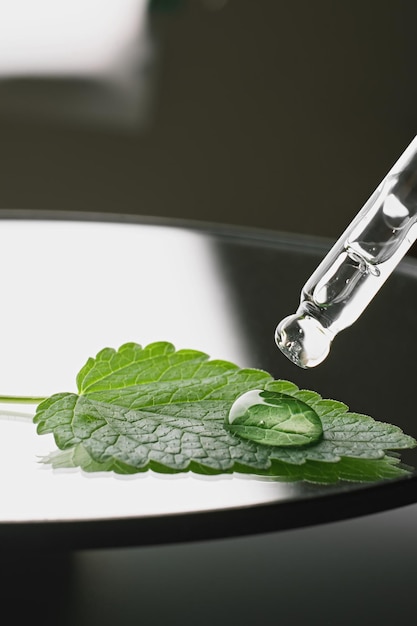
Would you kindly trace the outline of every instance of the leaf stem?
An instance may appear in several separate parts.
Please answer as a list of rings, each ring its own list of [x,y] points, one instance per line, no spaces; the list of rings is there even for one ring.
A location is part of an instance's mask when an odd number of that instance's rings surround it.
[[[44,397],[28,396],[6,396],[0,395],[0,403],[26,404],[38,404],[47,398]]]

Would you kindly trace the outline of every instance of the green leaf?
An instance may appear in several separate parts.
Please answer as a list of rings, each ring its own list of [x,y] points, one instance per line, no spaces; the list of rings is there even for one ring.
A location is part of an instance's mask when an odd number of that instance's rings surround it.
[[[112,471],[120,473],[132,473],[149,469],[161,472],[195,471],[201,473],[213,473],[237,471],[255,474],[280,476],[283,472],[297,476],[306,474],[329,476],[329,466],[336,463],[342,471],[347,458],[353,460],[380,459],[379,466],[393,473],[400,471],[391,459],[387,460],[386,451],[413,447],[417,442],[395,426],[378,422],[367,416],[349,412],[343,403],[322,399],[317,393],[304,390],[287,381],[276,381],[265,371],[254,369],[242,369],[228,361],[212,360],[204,353],[192,350],[176,350],[171,343],[159,342],[144,347],[131,343],[121,346],[118,351],[106,347],[93,359],[89,359],[77,377],[78,393],[58,393],[39,404],[34,419],[39,434],[53,433],[57,446],[71,456],[71,462],[88,471]],[[320,441],[297,447],[272,446],[247,440],[228,431],[223,424],[234,402],[245,393],[254,390],[274,392],[299,401],[299,407],[309,407],[308,415],[315,414],[320,420],[323,432]],[[383,472],[373,465],[375,475]]]

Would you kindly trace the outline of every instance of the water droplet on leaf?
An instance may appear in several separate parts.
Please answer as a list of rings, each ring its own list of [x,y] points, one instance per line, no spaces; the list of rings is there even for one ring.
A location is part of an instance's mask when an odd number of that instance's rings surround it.
[[[320,440],[323,433],[321,420],[316,412],[306,403],[290,395],[278,392],[265,390],[251,390],[238,397],[233,404],[226,419],[226,427],[235,434],[246,439],[272,446],[298,446],[309,445]]]

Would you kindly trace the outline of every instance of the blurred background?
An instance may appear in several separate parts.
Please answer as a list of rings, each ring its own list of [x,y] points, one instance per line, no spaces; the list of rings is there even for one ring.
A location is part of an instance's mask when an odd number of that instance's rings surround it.
[[[188,219],[337,238],[417,132],[416,36],[417,4],[411,0],[314,0],[59,0],[0,0],[0,209],[8,211],[73,211]],[[415,594],[416,507],[361,519],[258,537],[185,545],[85,552],[67,555],[12,556],[3,566],[11,584],[5,593],[14,612],[30,608],[32,621],[47,624],[137,624],[151,616],[153,624],[252,624],[266,620],[283,624],[351,624],[406,622],[417,609]]]
[[[320,0],[285,3],[278,0],[80,0],[0,0],[0,209],[87,211],[181,218],[338,237],[416,133],[417,89],[415,78],[417,4],[407,0],[373,2]]]

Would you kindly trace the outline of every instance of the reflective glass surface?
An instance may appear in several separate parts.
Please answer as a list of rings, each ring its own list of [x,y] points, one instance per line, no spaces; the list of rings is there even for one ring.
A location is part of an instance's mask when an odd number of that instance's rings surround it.
[[[339,336],[327,361],[313,371],[300,370],[282,355],[274,343],[275,324],[298,303],[300,288],[330,246],[326,240],[261,231],[182,222],[151,222],[132,218],[130,223],[79,219],[64,214],[46,219],[3,219],[0,224],[0,256],[3,269],[2,348],[0,363],[1,394],[46,396],[61,391],[76,391],[75,376],[85,361],[106,346],[117,348],[129,340],[143,345],[160,340],[172,342],[178,348],[192,348],[245,367],[255,367],[349,405],[350,409],[399,426],[408,434],[417,436],[417,422],[413,405],[413,346],[417,341],[415,314],[417,307],[417,264],[411,259],[404,261],[359,321]],[[52,435],[38,436],[32,422],[33,406],[2,405],[0,423],[0,467],[4,478],[0,508],[0,533],[49,531],[64,524],[81,524],[77,537],[90,527],[84,522],[126,522],[137,530],[137,544],[184,538],[178,520],[187,520],[189,537],[196,530],[198,537],[292,527],[387,509],[415,501],[416,476],[374,484],[344,483],[328,486],[300,482],[290,483],[240,474],[204,476],[188,473],[167,476],[150,471],[125,478],[108,473],[86,474],[77,469],[54,470],[38,461],[56,448]],[[401,456],[408,464],[417,466],[417,452],[412,449]],[[401,342],[391,328],[407,328],[407,341]],[[103,545],[117,541],[110,531],[98,540]]]

